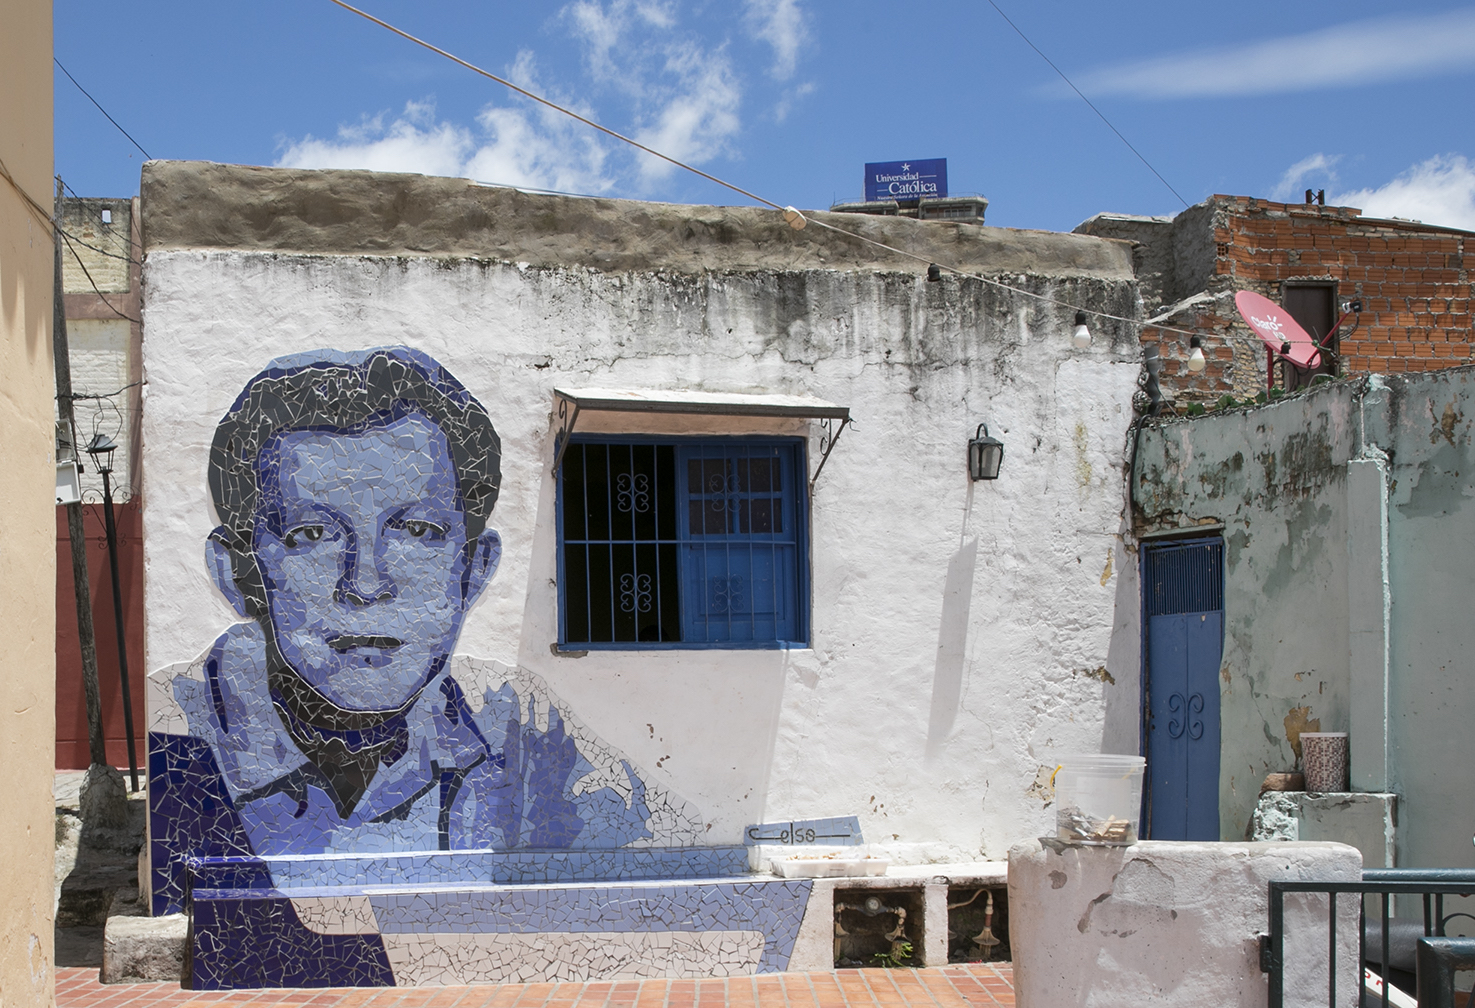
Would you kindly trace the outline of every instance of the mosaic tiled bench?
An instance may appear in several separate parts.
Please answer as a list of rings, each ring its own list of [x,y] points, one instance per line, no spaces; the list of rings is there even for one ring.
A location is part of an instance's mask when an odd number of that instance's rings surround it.
[[[189,986],[201,990],[265,987],[379,986],[743,975],[787,970],[814,883],[747,875],[747,853],[742,847],[539,852],[470,851],[300,858],[223,858],[190,860],[191,958]]]

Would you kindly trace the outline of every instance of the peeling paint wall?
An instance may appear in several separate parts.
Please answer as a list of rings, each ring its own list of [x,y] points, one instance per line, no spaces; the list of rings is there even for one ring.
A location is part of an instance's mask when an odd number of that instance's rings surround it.
[[[1475,369],[1461,368],[1426,375],[1373,378],[1327,386],[1259,408],[1165,423],[1143,430],[1133,490],[1138,534],[1223,522],[1226,626],[1222,681],[1221,827],[1224,840],[1241,839],[1265,773],[1291,770],[1299,756],[1298,731],[1350,731],[1353,788],[1398,793],[1398,864],[1408,866],[1474,866],[1475,800],[1458,744],[1475,715],[1468,656],[1475,643],[1468,597],[1475,557],[1475,462],[1470,433],[1475,416]]]
[[[1265,774],[1291,769],[1298,758],[1292,743],[1306,718],[1320,719],[1322,731],[1346,730],[1348,689],[1344,466],[1356,440],[1355,407],[1351,386],[1340,386],[1260,409],[1165,424],[1143,431],[1133,487],[1141,533],[1207,522],[1223,523],[1225,550],[1225,636],[1221,672],[1221,838],[1243,840]]]
[[[828,237],[781,227],[764,232],[756,260],[732,262],[762,221],[757,212],[545,199],[558,208],[568,265],[519,261],[518,241],[554,260],[544,214],[497,218],[499,256],[302,254],[274,247],[210,250],[219,220],[260,214],[255,199],[212,184],[211,204],[193,200],[189,166],[169,166],[165,186],[145,179],[145,518],[148,669],[196,658],[234,615],[210,582],[202,556],[214,519],[205,485],[206,454],[215,426],[245,381],[274,356],[314,348],[410,344],[445,364],[485,405],[502,437],[502,489],[492,521],[505,543],[500,570],[465,622],[458,651],[535,671],[598,733],[703,812],[710,843],[737,843],[746,824],[858,813],[866,838],[912,859],[1001,857],[1014,841],[1049,830],[1054,811],[1031,786],[1042,763],[1058,750],[1135,751],[1137,647],[1112,631],[1136,621],[1135,595],[1125,591],[1123,448],[1141,355],[1130,331],[1103,326],[1089,351],[1071,349],[1072,312],[971,281],[933,283],[887,263],[824,268]],[[812,646],[786,651],[592,651],[581,657],[549,653],[557,635],[552,389],[588,386],[807,394],[849,405],[856,420],[830,458],[812,497]],[[972,227],[1010,263],[1060,262],[1057,245],[1088,264],[1005,274],[1009,283],[1125,316],[1136,312],[1137,294],[1123,243]],[[272,196],[290,234],[314,205],[293,187],[333,191],[353,227],[336,231],[350,245],[378,211],[342,207],[360,189],[391,205],[394,187],[452,186],[452,180],[241,169],[276,185]],[[585,431],[804,434],[816,465],[819,429],[791,421],[606,415]],[[638,244],[649,221],[678,223],[682,215],[735,218],[724,239],[687,236],[675,251]],[[1000,479],[971,484],[964,465],[965,444],[981,420],[1007,445]],[[637,268],[588,266],[581,205]],[[905,222],[910,249],[955,241],[952,226]],[[171,222],[166,248],[151,244],[153,214]],[[705,248],[728,258],[722,270],[701,268]],[[218,181],[221,165],[197,170]]]
[[[1475,867],[1475,795],[1463,740],[1475,718],[1475,667],[1475,621],[1471,617],[1470,589],[1475,560],[1475,456],[1470,424],[1475,417],[1475,370],[1463,368],[1420,377],[1386,379],[1386,388],[1370,396],[1381,408],[1368,414],[1368,436],[1389,446],[1390,472],[1388,507],[1388,568],[1392,613],[1390,624],[1388,681],[1390,790],[1399,794],[1399,859],[1401,865]]]

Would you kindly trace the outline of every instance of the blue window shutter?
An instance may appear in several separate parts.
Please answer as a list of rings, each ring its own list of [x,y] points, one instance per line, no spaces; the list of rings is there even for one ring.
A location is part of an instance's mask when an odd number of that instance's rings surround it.
[[[796,450],[792,445],[766,443],[712,442],[682,447],[677,471],[684,505],[680,511],[682,546],[683,640],[690,643],[750,643],[795,641],[798,637],[798,568]]]

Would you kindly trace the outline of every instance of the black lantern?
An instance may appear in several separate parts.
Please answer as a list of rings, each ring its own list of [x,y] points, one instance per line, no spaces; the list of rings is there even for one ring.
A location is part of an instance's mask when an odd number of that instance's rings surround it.
[[[1004,448],[1003,443],[988,435],[986,424],[981,423],[978,427],[974,438],[968,442],[968,466],[971,479],[975,481],[997,479]]]
[[[113,455],[118,446],[107,434],[97,433],[91,440],[84,450],[93,457],[95,466],[100,474],[110,474],[113,470],[112,465]]]

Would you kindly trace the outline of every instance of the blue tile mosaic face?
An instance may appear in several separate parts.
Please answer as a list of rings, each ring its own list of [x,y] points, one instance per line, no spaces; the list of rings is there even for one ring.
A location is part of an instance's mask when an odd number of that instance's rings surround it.
[[[448,371],[418,350],[390,347],[358,352],[317,351],[274,360],[248,384],[218,426],[210,453],[209,484],[220,526],[209,536],[208,555],[216,583],[245,621],[226,630],[200,660],[155,672],[150,713],[151,845],[155,913],[175,911],[185,903],[190,859],[248,858],[269,875],[290,869],[293,884],[333,884],[343,870],[362,878],[368,869],[315,855],[362,857],[412,851],[579,851],[635,847],[695,848],[703,835],[699,812],[660,787],[592,732],[531,672],[454,654],[463,619],[495,572],[503,545],[489,522],[501,488],[500,442],[487,411]],[[544,861],[519,867],[527,878],[586,877],[597,863]],[[605,865],[618,879],[631,868]]]

